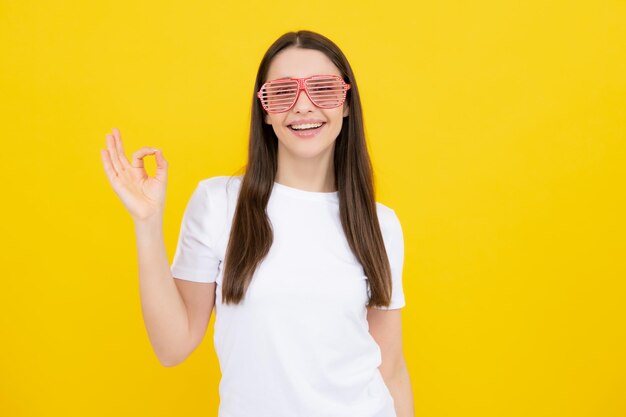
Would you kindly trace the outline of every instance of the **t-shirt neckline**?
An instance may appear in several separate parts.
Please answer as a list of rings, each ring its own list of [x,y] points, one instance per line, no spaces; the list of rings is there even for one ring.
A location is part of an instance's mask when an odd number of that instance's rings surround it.
[[[308,191],[292,187],[276,182],[274,182],[273,190],[276,190],[281,193],[287,195],[294,197],[303,198],[311,200],[325,201],[329,201],[338,202],[338,191],[330,192],[318,192]]]

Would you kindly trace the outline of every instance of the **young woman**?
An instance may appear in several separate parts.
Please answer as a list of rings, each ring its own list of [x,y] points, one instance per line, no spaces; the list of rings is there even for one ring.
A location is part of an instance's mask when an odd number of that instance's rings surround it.
[[[402,349],[400,310],[405,304],[402,282],[404,246],[401,224],[394,210],[375,200],[372,169],[366,145],[360,101],[355,77],[345,56],[333,42],[321,35],[310,31],[288,32],[272,44],[260,63],[254,90],[248,161],[244,175],[210,177],[199,182],[185,210],[175,255],[170,268],[164,245],[162,227],[168,165],[160,150],[147,147],[134,152],[130,164],[125,155],[118,129],[107,135],[107,150],[102,150],[103,165],[113,188],[133,217],[137,236],[141,302],[150,341],[161,363],[169,367],[184,361],[203,340],[214,306],[216,312],[214,342],[221,369],[219,417],[409,417],[414,415],[410,381]],[[143,167],[143,157],[155,154],[157,166],[156,177],[148,177]]]

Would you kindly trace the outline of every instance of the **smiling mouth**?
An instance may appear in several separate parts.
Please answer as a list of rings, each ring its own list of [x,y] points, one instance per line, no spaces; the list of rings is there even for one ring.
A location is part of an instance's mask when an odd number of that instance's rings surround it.
[[[323,127],[326,123],[327,122],[322,122],[322,123],[320,126],[316,127],[296,129],[293,128],[292,125],[288,125],[288,128],[293,131],[296,132],[314,130],[319,129]]]

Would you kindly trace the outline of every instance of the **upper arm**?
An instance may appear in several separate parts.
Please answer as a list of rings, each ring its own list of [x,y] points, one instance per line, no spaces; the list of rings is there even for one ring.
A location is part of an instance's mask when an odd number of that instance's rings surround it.
[[[401,309],[395,309],[385,310],[373,308],[368,308],[367,317],[370,333],[380,347],[382,359],[382,363],[380,367],[381,373],[385,379],[398,373],[406,366],[402,348],[402,336]]]
[[[208,283],[191,281],[182,279],[174,279],[179,292],[185,304],[187,310],[190,339],[187,355],[191,354],[201,342],[206,332],[215,302],[215,297],[216,283],[212,282]]]
[[[406,306],[403,284],[404,250],[404,239],[402,226],[398,217],[394,210],[387,207],[377,202],[380,212],[381,228],[386,252],[389,262],[391,277],[392,289],[390,302],[388,306],[377,306],[371,307],[377,309],[386,310],[399,309]]]
[[[385,379],[402,373],[406,365],[402,347],[402,334],[401,311],[406,304],[403,287],[404,241],[402,226],[395,211],[377,202],[384,215],[381,225],[385,247],[388,257],[391,271],[392,291],[390,302],[388,306],[375,306],[367,309],[367,317],[370,333],[380,347],[382,360],[380,367],[381,373]]]
[[[225,224],[224,219],[226,215],[226,199],[222,194],[224,177],[214,177],[199,182],[188,203],[184,212],[177,245],[171,267],[172,276],[186,308],[188,321],[189,342],[184,357],[188,356],[201,342],[206,332],[215,302],[216,280],[221,262],[221,258],[218,243]]]

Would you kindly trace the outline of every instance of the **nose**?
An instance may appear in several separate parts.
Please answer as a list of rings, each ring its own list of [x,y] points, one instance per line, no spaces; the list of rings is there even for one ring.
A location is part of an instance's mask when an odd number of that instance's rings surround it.
[[[295,112],[300,112],[309,111],[315,107],[315,106],[311,101],[305,91],[304,86],[301,86],[298,93],[299,94],[294,105],[292,109]]]

